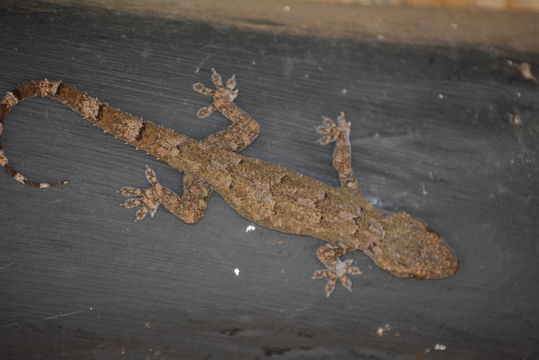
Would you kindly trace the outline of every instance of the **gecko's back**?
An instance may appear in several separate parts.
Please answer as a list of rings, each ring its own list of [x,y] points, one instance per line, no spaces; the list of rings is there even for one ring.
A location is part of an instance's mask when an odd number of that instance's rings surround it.
[[[249,220],[275,230],[291,233],[312,236],[329,241],[344,241],[352,242],[360,219],[368,213],[371,217],[375,211],[369,203],[365,202],[359,194],[342,187],[334,188],[302,174],[275,164],[261,160],[240,155],[199,142],[193,142],[179,148],[175,159],[166,162],[183,171],[186,171],[206,180],[227,202],[236,211]]]

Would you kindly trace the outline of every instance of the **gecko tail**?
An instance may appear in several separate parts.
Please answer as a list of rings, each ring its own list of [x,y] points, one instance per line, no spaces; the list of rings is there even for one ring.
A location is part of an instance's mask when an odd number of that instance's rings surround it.
[[[15,180],[21,183],[32,187],[43,188],[47,188],[54,187],[66,184],[70,181],[65,180],[58,182],[53,183],[37,182],[30,180],[12,167],[7,162],[2,165],[5,171]],[[0,163],[2,163],[4,158],[7,160],[2,150],[0,150]]]
[[[82,116],[107,133],[112,135],[137,149],[143,150],[157,158],[161,158],[182,144],[194,140],[184,135],[134,116],[111,106],[79,90],[60,81],[50,81],[46,80],[34,81],[19,86],[13,90],[7,92],[5,96],[0,100],[0,136],[3,130],[3,123],[10,110],[19,103],[27,99],[38,97],[46,97],[60,102]],[[0,166],[17,181],[33,187],[46,188],[66,184],[67,180],[54,183],[43,183],[32,181],[11,167],[7,157],[0,144]]]
[[[60,82],[51,82],[45,79],[46,80],[33,82],[20,86],[13,90],[7,92],[5,96],[0,100],[0,136],[1,136],[4,128],[3,123],[7,115],[12,108],[20,102],[29,98],[36,97],[49,97],[55,95],[62,83]],[[30,180],[12,167],[0,142],[0,166],[15,180],[26,185],[39,188],[46,188],[58,186],[68,183],[68,180],[53,183],[37,182]]]

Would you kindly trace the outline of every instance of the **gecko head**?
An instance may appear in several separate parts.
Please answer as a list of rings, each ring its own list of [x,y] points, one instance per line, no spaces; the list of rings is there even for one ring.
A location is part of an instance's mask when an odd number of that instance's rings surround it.
[[[377,265],[398,277],[410,277],[431,279],[448,277],[454,274],[458,267],[458,261],[455,255],[438,233],[432,230],[423,222],[405,213],[396,213],[383,218],[380,223],[381,228],[379,232],[381,236],[377,236],[375,240],[370,243],[365,252],[375,261]]]

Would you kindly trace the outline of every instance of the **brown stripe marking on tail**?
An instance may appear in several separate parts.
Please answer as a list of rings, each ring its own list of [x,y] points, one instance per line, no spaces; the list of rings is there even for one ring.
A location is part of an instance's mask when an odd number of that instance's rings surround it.
[[[8,91],[4,97],[0,101],[0,136],[1,136],[4,128],[3,123],[7,115],[12,108],[20,102],[33,97],[47,97],[54,96],[62,85],[62,82],[51,82],[46,79],[42,81],[36,81],[22,85],[11,91]],[[9,161],[0,142],[0,166],[15,180],[23,184],[34,187],[43,188],[47,188],[62,185],[69,182],[66,180],[54,183],[45,183],[32,181],[27,178],[9,165]]]

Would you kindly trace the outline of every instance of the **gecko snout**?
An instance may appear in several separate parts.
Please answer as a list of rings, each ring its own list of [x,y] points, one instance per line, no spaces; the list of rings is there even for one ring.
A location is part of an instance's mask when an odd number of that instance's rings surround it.
[[[445,278],[454,274],[458,268],[458,260],[454,253],[445,242],[438,233],[429,228],[421,221],[405,213],[396,213],[381,221],[384,230],[384,234],[373,250],[367,254],[382,268],[390,272],[395,276],[405,278],[409,277],[429,279]]]

